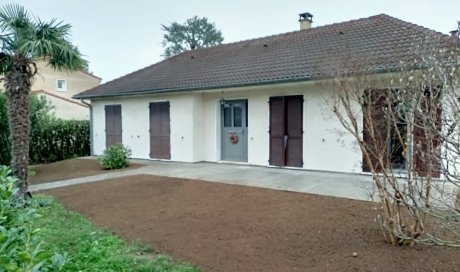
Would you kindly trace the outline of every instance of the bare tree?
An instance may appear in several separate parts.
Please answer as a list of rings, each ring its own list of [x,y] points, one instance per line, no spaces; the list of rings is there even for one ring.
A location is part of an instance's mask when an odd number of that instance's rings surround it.
[[[342,56],[338,71],[334,71],[334,83],[338,88],[336,95],[328,102],[332,110],[342,125],[356,140],[363,156],[363,171],[371,172],[375,188],[375,199],[379,206],[377,220],[383,231],[386,241],[393,245],[413,245],[417,243],[455,246],[460,247],[460,73],[460,46],[454,43],[455,39],[425,37],[414,40],[412,57],[388,68],[387,73],[376,73],[366,60]]]

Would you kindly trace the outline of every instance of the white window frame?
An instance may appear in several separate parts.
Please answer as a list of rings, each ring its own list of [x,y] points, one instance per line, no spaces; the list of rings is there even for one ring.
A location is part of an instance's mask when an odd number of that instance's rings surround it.
[[[56,90],[59,92],[63,92],[67,91],[67,81],[64,79],[57,79],[56,82]],[[59,88],[59,82],[62,81],[63,83],[63,87],[61,88]]]

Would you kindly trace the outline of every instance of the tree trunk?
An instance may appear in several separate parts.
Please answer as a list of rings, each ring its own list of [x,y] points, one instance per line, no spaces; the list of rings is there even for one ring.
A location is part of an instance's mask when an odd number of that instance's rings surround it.
[[[35,67],[27,57],[15,55],[13,58],[12,68],[5,74],[6,91],[8,103],[8,113],[10,124],[10,128],[12,147],[11,151],[12,155],[11,164],[13,175],[21,181],[18,197],[25,197],[28,190],[28,175],[29,153],[29,98],[28,98],[31,87],[31,83],[32,79],[35,74]]]

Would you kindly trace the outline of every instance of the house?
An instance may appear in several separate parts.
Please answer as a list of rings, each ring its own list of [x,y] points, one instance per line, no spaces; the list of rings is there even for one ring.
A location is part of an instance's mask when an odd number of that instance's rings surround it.
[[[85,90],[98,86],[102,79],[84,71],[62,71],[56,70],[47,65],[45,61],[37,61],[37,74],[34,78],[31,89],[33,93],[44,96],[49,100],[54,107],[56,117],[64,119],[74,119],[85,120],[89,119],[89,106],[79,100],[72,98],[75,95]]]
[[[254,165],[301,168],[316,170],[361,173],[363,169],[363,159],[354,138],[344,131],[325,101],[337,92],[337,86],[318,83],[339,66],[339,60],[345,55],[357,56],[366,60],[367,68],[376,70],[398,64],[400,60],[411,59],[410,47],[415,36],[432,35],[447,40],[449,36],[383,14],[361,19],[312,28],[312,14],[306,13],[300,17],[301,30],[293,32],[188,51],[78,94],[75,98],[92,100],[92,148],[95,155],[101,154],[107,146],[120,142],[130,147],[134,158],[195,162],[203,161],[218,162],[227,161]]]

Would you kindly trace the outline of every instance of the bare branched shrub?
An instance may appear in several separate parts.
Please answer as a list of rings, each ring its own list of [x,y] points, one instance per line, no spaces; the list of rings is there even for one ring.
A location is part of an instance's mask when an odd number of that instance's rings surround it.
[[[460,50],[454,39],[440,36],[414,39],[414,44],[410,58],[387,63],[385,67],[377,69],[366,60],[348,56],[342,58],[341,66],[334,73],[334,83],[338,88],[337,94],[329,103],[332,110],[344,128],[353,135],[358,144],[363,156],[363,171],[371,173],[375,187],[374,197],[379,206],[378,222],[382,229],[387,242],[394,245],[413,245],[417,243],[456,246],[460,248]]]

